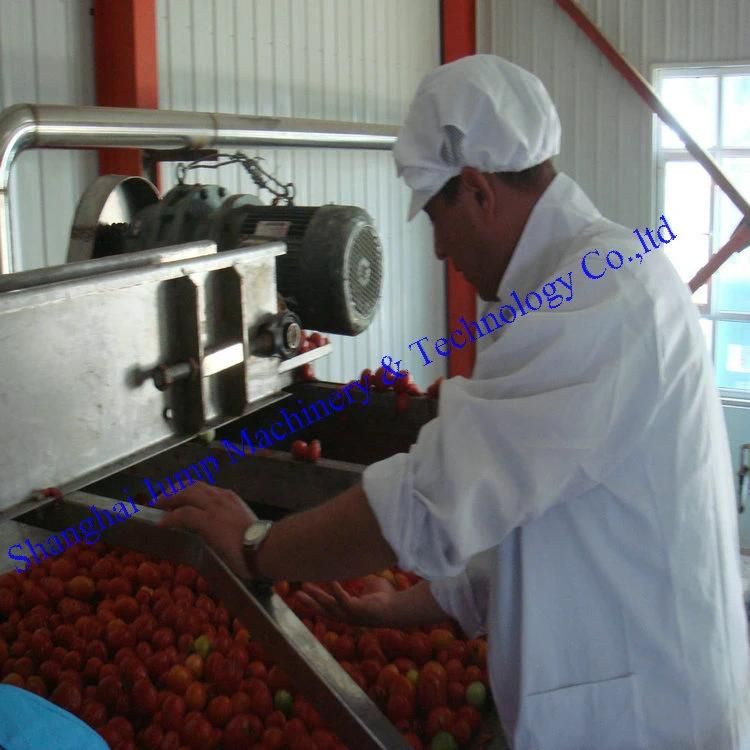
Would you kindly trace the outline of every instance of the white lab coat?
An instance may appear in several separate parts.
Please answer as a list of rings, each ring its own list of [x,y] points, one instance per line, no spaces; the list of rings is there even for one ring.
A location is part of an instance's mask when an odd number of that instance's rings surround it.
[[[687,288],[660,249],[595,281],[583,276],[579,260],[590,249],[642,250],[631,230],[603,219],[575,182],[561,173],[534,207],[498,292],[503,303],[515,289],[520,298],[556,276],[574,272],[573,300],[552,311],[542,308],[481,339],[473,378],[456,377],[442,384],[439,417],[424,426],[409,454],[400,454],[367,468],[363,486],[384,534],[404,567],[431,579],[435,598],[468,629],[488,631],[490,679],[497,707],[511,746],[517,750],[747,750],[750,746],[750,662],[740,580],[737,518],[726,428],[698,318]]]

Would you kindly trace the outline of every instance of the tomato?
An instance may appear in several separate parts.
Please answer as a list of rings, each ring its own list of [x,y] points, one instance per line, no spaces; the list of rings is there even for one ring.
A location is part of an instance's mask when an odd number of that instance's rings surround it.
[[[132,693],[132,698],[133,708],[139,713],[146,716],[152,716],[156,711],[158,707],[158,692],[148,678],[142,677],[133,682]]]
[[[168,694],[164,701],[161,708],[162,716],[162,725],[168,729],[180,729],[186,712],[186,704],[183,697],[171,694]]]
[[[322,449],[320,441],[314,438],[309,444],[306,449],[305,458],[308,462],[317,462],[320,458],[322,453]]]
[[[410,403],[410,397],[408,393],[404,392],[400,392],[396,394],[394,403],[395,407],[396,413],[401,414],[408,412]]]
[[[50,695],[50,699],[60,707],[72,713],[76,714],[80,711],[82,704],[82,695],[79,687],[69,682],[61,682]]]
[[[153,562],[141,562],[138,566],[136,572],[136,578],[140,584],[148,587],[155,588],[161,583],[162,578],[160,569]]]
[[[441,731],[433,737],[430,747],[430,750],[458,750],[458,745],[453,735],[446,731]]]
[[[160,627],[155,630],[151,639],[151,645],[158,651],[166,648],[174,643],[175,639],[174,633],[169,627]]]
[[[444,666],[445,668],[447,679],[450,682],[463,682],[465,674],[464,668],[460,661],[454,658],[455,659],[449,659]]]
[[[275,709],[282,712],[287,719],[291,716],[293,707],[293,699],[291,694],[287,690],[279,689],[275,692],[273,704]]]
[[[46,660],[39,665],[39,674],[43,677],[48,688],[50,688],[58,683],[60,673],[62,669],[61,665],[57,662],[52,660]]]
[[[284,733],[282,729],[278,727],[269,727],[264,732],[262,736],[262,743],[265,750],[281,750],[284,746]]]
[[[37,675],[32,675],[26,678],[26,683],[25,685],[26,689],[42,697],[46,697],[48,693],[46,685],[42,677]]]
[[[475,681],[466,686],[465,694],[466,702],[471,706],[480,711],[483,709],[486,703],[487,695],[487,691],[485,685],[480,681]]]
[[[96,591],[93,579],[87,576],[75,575],[67,584],[65,588],[68,595],[76,599],[83,601],[87,601],[93,597]]]
[[[409,720],[413,718],[414,712],[414,701],[409,695],[401,693],[396,693],[389,696],[386,706],[386,714],[394,723],[400,720]]]
[[[85,700],[80,713],[80,718],[91,727],[98,728],[104,725],[107,720],[107,711],[103,704],[97,701]]]
[[[424,746],[421,740],[415,733],[410,731],[405,734],[404,738],[408,745],[414,750],[424,750]]]
[[[69,581],[76,575],[77,571],[76,565],[69,559],[63,557],[53,561],[50,567],[50,575],[63,581]]]
[[[212,640],[206,635],[201,635],[195,639],[193,646],[193,650],[205,660],[208,657],[212,650],[213,646]]]
[[[455,639],[454,635],[449,630],[441,628],[437,628],[432,630],[429,636],[433,649],[436,651],[444,649],[448,649]]]
[[[472,639],[467,644],[467,659],[470,664],[483,668],[486,666],[487,650],[487,642],[483,639]]]
[[[455,712],[451,709],[445,706],[440,706],[434,708],[430,711],[425,724],[425,729],[428,736],[432,737],[442,731],[447,731],[452,724],[456,717]]]
[[[213,733],[210,723],[198,712],[191,712],[186,717],[181,732],[182,740],[198,750],[208,750],[211,745],[211,740]]]
[[[251,714],[241,714],[232,718],[225,728],[223,737],[225,750],[246,750],[251,743],[260,739],[264,730],[262,722],[255,716]]]
[[[409,642],[405,632],[394,629],[383,629],[379,631],[378,637],[379,643],[386,656],[391,659],[407,656],[409,648]]]
[[[206,713],[207,718],[213,726],[221,728],[225,726],[229,721],[234,713],[233,708],[232,700],[226,696],[217,696],[210,700]]]
[[[163,677],[162,681],[168,689],[180,695],[184,694],[193,679],[192,673],[184,666],[177,664],[171,667]]]
[[[106,588],[106,592],[109,596],[114,597],[121,595],[131,595],[133,592],[132,582],[123,576],[118,576],[107,581]]]
[[[291,688],[291,684],[285,673],[278,666],[274,665],[269,671],[268,676],[268,685],[271,690],[285,689],[287,690]]]
[[[382,668],[378,675],[376,682],[377,686],[383,688],[387,689],[392,679],[400,676],[398,669],[394,664],[389,664]]]
[[[114,730],[123,737],[132,740],[134,736],[134,731],[132,725],[128,720],[121,716],[117,716],[110,719],[107,726]]]
[[[482,680],[482,670],[475,665],[471,665],[466,668],[464,674],[464,682],[467,686],[473,682]]]
[[[445,705],[447,698],[447,686],[444,679],[422,673],[416,687],[417,701],[420,707],[426,711]]]
[[[113,708],[123,693],[123,687],[122,683],[118,677],[111,675],[105,675],[100,681],[97,687],[97,696],[98,700],[108,707]]]
[[[246,692],[250,700],[251,709],[253,713],[263,719],[267,717],[275,708],[280,708],[276,703],[275,698],[272,694],[266,683],[259,679],[255,678],[251,678],[248,682]],[[277,695],[284,692],[285,691],[277,691]]]
[[[466,689],[462,682],[457,682],[449,682],[447,686],[447,703],[452,707],[457,708],[463,704],[465,700],[465,695]]]
[[[61,600],[65,593],[65,584],[60,579],[48,576],[40,579],[39,584],[42,589],[46,592],[52,602],[56,602]]]
[[[308,445],[305,441],[301,440],[294,440],[290,447],[290,452],[293,458],[300,460],[305,460],[307,456]]]
[[[408,640],[407,655],[418,665],[422,665],[431,659],[433,650],[430,638],[426,634],[417,632],[408,636]]]
[[[474,707],[467,705],[462,705],[457,712],[457,718],[467,721],[472,731],[473,732],[477,730],[481,723],[481,714]]]
[[[140,737],[140,744],[147,750],[161,750],[164,738],[164,733],[160,726],[157,724],[152,723],[141,732]]]
[[[196,681],[189,684],[184,694],[186,705],[189,711],[203,711],[207,702],[207,692],[205,684]]]

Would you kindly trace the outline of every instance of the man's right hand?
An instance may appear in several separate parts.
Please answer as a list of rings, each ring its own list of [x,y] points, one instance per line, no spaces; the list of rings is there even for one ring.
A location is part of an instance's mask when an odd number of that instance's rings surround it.
[[[359,625],[380,627],[389,625],[398,592],[387,580],[379,576],[370,575],[362,579],[364,590],[360,596],[350,596],[338,582],[332,582],[330,594],[319,586],[311,583],[304,583],[301,591],[296,594],[299,600],[325,617],[335,620]]]

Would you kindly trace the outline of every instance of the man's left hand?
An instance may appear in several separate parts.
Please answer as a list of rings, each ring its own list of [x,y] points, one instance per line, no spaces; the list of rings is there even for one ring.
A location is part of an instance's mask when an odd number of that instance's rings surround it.
[[[160,525],[168,527],[177,527],[190,529],[200,534],[203,538],[225,561],[235,574],[243,578],[249,578],[249,573],[242,554],[243,536],[245,531],[257,518],[236,493],[201,482],[196,482],[173,497],[161,497],[155,507],[169,512],[160,520]]]

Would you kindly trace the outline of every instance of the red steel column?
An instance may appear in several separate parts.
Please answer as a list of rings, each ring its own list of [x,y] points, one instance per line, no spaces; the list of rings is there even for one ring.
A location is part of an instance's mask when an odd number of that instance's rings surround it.
[[[476,53],[476,9],[475,0],[441,0],[441,61],[445,63]],[[468,322],[476,320],[476,290],[448,261],[446,276],[447,308],[447,331],[455,330],[459,318],[464,316]],[[448,361],[448,376],[461,375],[468,377],[472,373],[475,356],[475,345],[470,342],[461,350],[453,350]]]
[[[94,40],[96,105],[158,109],[158,81],[155,0],[94,0]],[[142,175],[141,151],[133,149],[100,149],[99,154],[99,172],[129,175]]]

